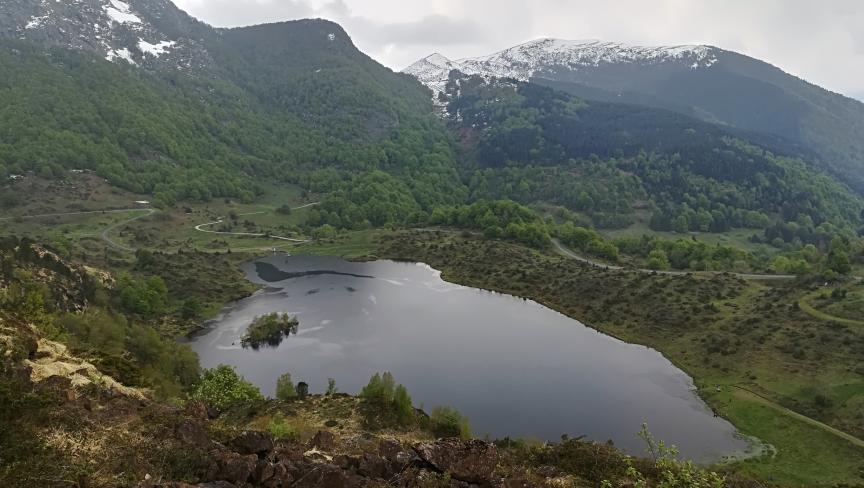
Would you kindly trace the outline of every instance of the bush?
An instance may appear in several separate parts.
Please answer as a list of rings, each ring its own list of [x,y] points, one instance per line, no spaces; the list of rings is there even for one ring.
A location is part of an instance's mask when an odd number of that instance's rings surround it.
[[[270,421],[267,427],[267,431],[277,439],[295,438],[297,435],[295,428],[287,423],[284,417],[281,413],[277,413]]]
[[[371,378],[367,385],[361,390],[360,397],[365,401],[383,406],[392,402],[395,388],[395,382],[391,372],[386,372],[382,375],[376,372]]]
[[[277,378],[276,395],[277,399],[284,401],[293,399],[297,397],[297,393],[290,373],[286,373]]]
[[[275,347],[279,345],[284,337],[292,333],[296,334],[299,324],[297,319],[287,314],[280,314],[275,312],[273,313],[256,317],[249,326],[241,341],[242,347],[250,347],[256,349],[265,344]]]
[[[389,418],[387,422],[394,422],[403,427],[411,424],[414,419],[414,410],[411,398],[406,388],[402,385],[396,385],[392,374],[386,371],[383,375],[378,373],[374,374],[367,385],[361,390],[360,397],[366,402],[377,407],[378,413],[383,413],[385,418]]]
[[[434,408],[430,417],[430,428],[435,435],[439,437],[458,437],[466,439],[471,437],[471,433],[468,419],[462,416],[456,409],[446,406],[440,406]]]
[[[411,398],[408,393],[406,388],[401,384],[396,387],[394,392],[393,403],[393,407],[398,421],[400,425],[408,425],[413,418],[413,414],[414,412]]]
[[[215,368],[205,371],[201,380],[191,395],[193,399],[202,400],[207,404],[221,411],[234,407],[244,405],[263,400],[259,389],[239,375],[231,366],[220,365]]]

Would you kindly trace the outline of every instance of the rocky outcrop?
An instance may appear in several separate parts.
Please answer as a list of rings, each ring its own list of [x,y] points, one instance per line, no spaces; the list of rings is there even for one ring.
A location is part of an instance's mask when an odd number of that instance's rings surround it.
[[[336,445],[335,437],[330,431],[318,431],[309,444],[309,449],[316,449],[326,451],[330,451],[334,449]]]
[[[463,441],[458,439],[444,439],[433,443],[419,443],[414,445],[414,450],[421,460],[440,472],[448,474],[454,479],[471,483],[482,484],[492,484],[493,474],[497,466],[498,458],[497,449],[493,444],[478,440]]]
[[[227,451],[219,451],[214,454],[214,459],[207,473],[207,479],[215,481],[227,481],[233,483],[246,483],[250,478],[258,469],[258,458],[255,454],[243,455],[235,452]]]
[[[246,431],[241,434],[232,440],[229,445],[238,453],[246,455],[252,454],[262,456],[268,453],[274,449],[274,443],[273,436],[268,433],[256,431]]]

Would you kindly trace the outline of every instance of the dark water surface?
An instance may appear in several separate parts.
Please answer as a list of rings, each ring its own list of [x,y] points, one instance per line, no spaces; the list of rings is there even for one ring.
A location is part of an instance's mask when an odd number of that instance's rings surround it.
[[[642,346],[628,344],[597,332],[572,319],[533,302],[444,282],[436,271],[426,265],[385,261],[354,263],[331,257],[273,256],[244,265],[249,279],[267,288],[235,304],[191,342],[205,368],[228,363],[272,396],[278,375],[289,371],[296,381],[307,381],[313,393],[325,390],[328,376],[336,379],[339,390],[356,394],[374,372],[392,371],[397,382],[405,384],[416,403],[428,411],[437,404],[452,405],[469,417],[475,434],[558,440],[563,433],[603,441],[610,439],[633,454],[643,454],[643,447],[635,435],[644,421],[655,436],[678,446],[686,457],[706,462],[747,448],[729,423],[715,416],[694,393],[693,381],[656,351]],[[277,348],[241,349],[240,338],[254,317],[271,312],[286,312],[300,319],[299,333],[286,338]]]

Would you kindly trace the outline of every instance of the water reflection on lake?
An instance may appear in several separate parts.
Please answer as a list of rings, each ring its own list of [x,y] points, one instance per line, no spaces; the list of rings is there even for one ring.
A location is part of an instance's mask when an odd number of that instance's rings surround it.
[[[312,391],[324,391],[328,377],[334,377],[341,392],[357,393],[375,371],[392,371],[397,381],[406,385],[416,404],[428,410],[439,404],[450,404],[469,417],[475,434],[558,440],[563,433],[604,441],[611,438],[617,445],[635,454],[643,454],[643,447],[635,435],[644,421],[655,436],[677,445],[687,457],[705,461],[746,448],[729,423],[715,416],[694,393],[691,379],[653,349],[625,343],[595,331],[574,320],[531,301],[447,283],[440,278],[439,273],[426,265],[385,261],[354,263],[331,257],[273,256],[244,265],[250,279],[267,287],[251,297],[237,302],[191,342],[206,368],[229,363],[267,394],[273,395],[277,376],[287,371],[298,381],[308,381]],[[287,312],[300,319],[299,331],[274,348],[242,349],[239,339],[254,317],[272,312]]]

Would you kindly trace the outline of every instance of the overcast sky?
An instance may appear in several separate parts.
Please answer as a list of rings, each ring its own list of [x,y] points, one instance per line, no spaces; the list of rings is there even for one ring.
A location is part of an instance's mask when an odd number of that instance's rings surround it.
[[[327,18],[341,23],[359,48],[383,64],[398,70],[434,51],[453,59],[488,54],[538,37],[554,37],[566,39],[598,39],[648,45],[709,44],[757,57],[816,84],[864,100],[864,1],[859,0],[446,0],[174,0],[179,6],[194,16],[215,26],[237,26],[313,17]]]

